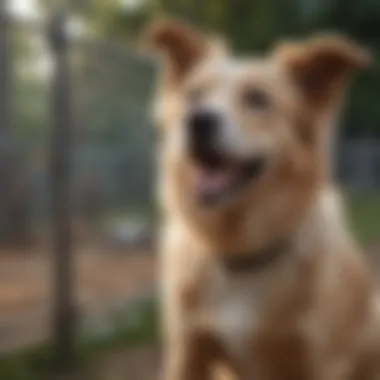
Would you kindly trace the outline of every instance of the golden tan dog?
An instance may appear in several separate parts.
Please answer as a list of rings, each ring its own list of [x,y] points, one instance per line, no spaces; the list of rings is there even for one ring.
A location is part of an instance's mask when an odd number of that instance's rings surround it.
[[[163,304],[165,323],[165,359],[164,380],[206,380],[212,377],[216,365],[223,364],[238,380],[372,380],[380,378],[378,307],[373,286],[365,261],[346,228],[339,199],[331,178],[330,147],[334,126],[350,73],[369,64],[368,54],[349,41],[337,36],[321,36],[304,42],[283,44],[265,57],[234,59],[222,44],[178,22],[166,20],[153,25],[145,36],[147,44],[164,55],[164,71],[157,104],[157,114],[161,138],[159,152],[160,174],[159,193],[163,208],[162,249]]]

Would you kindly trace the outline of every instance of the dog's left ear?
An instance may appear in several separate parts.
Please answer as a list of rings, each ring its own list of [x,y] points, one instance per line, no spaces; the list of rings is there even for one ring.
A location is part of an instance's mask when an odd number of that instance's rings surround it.
[[[199,32],[179,21],[171,19],[161,19],[153,23],[144,34],[142,40],[143,46],[153,52],[163,55],[166,60],[166,70],[170,84],[177,84],[181,82],[193,67],[203,59],[207,53],[209,47],[207,41]]]
[[[371,62],[371,57],[369,53],[354,43],[340,36],[329,35],[331,36],[321,36],[302,43],[286,43],[278,47],[275,51],[275,58],[279,59],[286,65],[297,85],[312,105],[322,108],[341,95],[351,72],[357,69],[363,69],[369,67]]]

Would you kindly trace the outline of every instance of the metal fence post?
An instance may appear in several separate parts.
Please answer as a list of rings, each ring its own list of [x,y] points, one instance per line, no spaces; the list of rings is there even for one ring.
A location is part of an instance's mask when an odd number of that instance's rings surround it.
[[[8,31],[9,27],[9,21],[7,11],[7,0],[0,0],[0,181],[1,185],[0,194],[0,243],[7,242],[8,236],[7,219],[9,199],[11,194],[12,178],[12,157],[11,134],[11,74],[10,51],[9,35]]]
[[[65,30],[66,15],[63,10],[55,14],[50,25],[49,38],[55,65],[52,99],[52,116],[53,120],[51,144],[51,177],[52,193],[54,264],[55,268],[54,275],[54,330],[56,350],[56,363],[58,371],[68,371],[74,368],[75,362],[75,311],[73,285],[74,281],[73,274],[73,250],[71,226],[70,168],[71,158],[72,120],[70,77],[68,57],[69,45]]]

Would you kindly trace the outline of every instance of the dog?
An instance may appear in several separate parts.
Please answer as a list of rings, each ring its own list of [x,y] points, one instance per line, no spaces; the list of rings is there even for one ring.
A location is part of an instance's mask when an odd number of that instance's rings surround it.
[[[341,199],[332,177],[332,157],[335,126],[352,71],[370,66],[370,53],[340,35],[318,35],[302,41],[283,42],[265,56],[235,58],[226,44],[212,36],[208,36],[177,20],[164,19],[153,23],[143,37],[145,45],[162,57],[162,74],[158,88],[155,112],[158,134],[158,196],[162,212],[160,231],[164,357],[163,380],[204,380],[218,378],[218,369],[225,368],[222,376],[242,380],[371,380],[380,379],[379,303],[368,265],[346,225]]]

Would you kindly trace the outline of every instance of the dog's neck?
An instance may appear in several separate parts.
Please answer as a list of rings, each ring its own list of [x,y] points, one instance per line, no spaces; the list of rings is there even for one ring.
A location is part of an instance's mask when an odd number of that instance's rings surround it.
[[[236,274],[245,274],[258,272],[266,269],[266,268],[276,264],[282,257],[291,252],[292,244],[290,240],[286,239],[283,240],[275,241],[263,249],[256,251],[241,253],[231,253],[223,254],[220,259],[221,264],[229,273]]]
[[[298,252],[304,255],[306,250],[318,248],[329,250],[332,245],[336,247],[351,241],[344,228],[344,224],[341,219],[340,200],[334,190],[330,189],[325,189],[320,193],[300,227],[294,235],[287,238],[273,241],[261,249],[242,252],[223,252],[219,256],[219,262],[226,271],[232,274],[254,274],[265,270],[275,265],[288,255]]]

